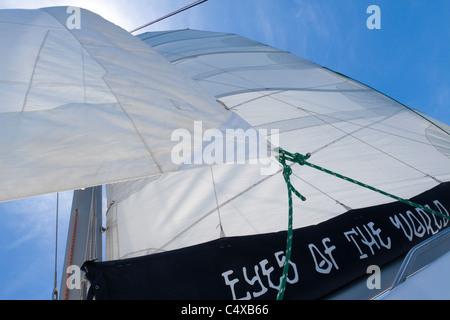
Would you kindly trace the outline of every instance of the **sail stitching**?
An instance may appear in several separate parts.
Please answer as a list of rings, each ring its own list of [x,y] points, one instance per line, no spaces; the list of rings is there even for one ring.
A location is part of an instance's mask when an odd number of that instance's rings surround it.
[[[230,198],[219,205],[219,209],[227,205],[235,200],[244,194],[248,192],[259,185],[267,180],[276,176],[283,171],[281,169],[271,175],[269,175],[258,181],[249,187]],[[196,225],[197,224],[209,216],[217,210],[216,207],[205,214],[190,225],[176,235],[171,239],[161,246],[158,250],[162,250],[173,242]]]
[[[438,212],[427,207],[413,202],[409,200],[396,196],[392,194],[369,185],[351,178],[322,167],[311,163],[306,161],[312,155],[309,153],[304,155],[297,153],[293,154],[284,150],[281,148],[276,148],[279,153],[278,158],[280,162],[288,160],[292,162],[296,163],[302,166],[305,165],[341,179],[373,191],[381,194],[406,204],[425,211],[432,214],[443,218],[450,219],[450,217],[440,212]]]
[[[320,189],[306,180],[294,173],[291,174],[308,185],[322,194],[332,200],[336,202],[335,203],[341,206],[348,211],[353,210],[352,208],[338,200],[333,197],[324,191]],[[292,165],[294,165],[293,163]]]
[[[50,30],[47,30],[47,31],[42,43],[35,61],[31,77],[29,83],[27,91],[25,95],[24,102],[22,108],[22,112],[24,112],[28,101],[28,97],[33,84],[34,76],[35,76],[36,68],[42,52],[42,50],[47,40]]]
[[[173,60],[170,61],[171,63],[176,64],[181,63],[188,60],[197,58],[200,56],[206,56],[220,54],[225,54],[246,53],[268,53],[281,52],[281,53],[285,52],[288,53],[286,51],[278,50],[257,51],[257,50],[253,51],[249,50],[248,51],[240,50],[242,51],[235,50],[233,51],[224,51],[216,52],[202,53],[194,54],[190,56],[186,56],[184,57],[179,54],[176,55],[180,56],[180,58]],[[174,55],[176,54],[171,54]]]
[[[326,124],[331,126],[337,130],[342,132],[346,135],[343,137],[348,137],[350,136],[366,145],[391,158],[419,172],[425,176],[439,183],[441,182],[435,177],[411,165],[384,151],[361,139],[353,135],[348,133],[340,128],[327,121],[322,118],[319,118],[320,114],[311,111],[295,105],[272,95],[267,97],[285,104],[301,110],[322,121]],[[365,129],[374,124],[381,122],[379,121],[369,125],[363,126],[353,123],[347,120],[342,120],[337,118],[333,118],[339,121],[356,125],[361,126],[360,130],[361,129]],[[394,114],[390,116],[392,116],[396,114],[401,111],[401,109]],[[334,117],[327,115],[323,115],[332,118]],[[315,153],[322,148],[314,151]],[[385,134],[390,134],[389,132]],[[385,118],[388,119],[389,117]]]
[[[87,103],[86,83],[85,74],[85,62],[84,49],[85,48],[81,47],[81,51],[82,65],[82,75],[83,81],[84,99],[84,103]]]
[[[151,34],[153,32],[148,32],[141,34],[137,35],[141,40],[145,42],[145,41],[149,39],[154,38],[161,36],[165,36],[166,35],[171,34],[188,30],[189,29],[182,29],[178,30],[175,30],[163,32],[159,34],[153,35],[143,39],[139,37],[142,35],[147,34],[145,33],[149,33]],[[151,46],[153,47],[152,44]]]
[[[433,121],[429,119],[412,108],[407,106],[404,104],[392,98],[376,89],[350,77],[338,72],[332,70],[326,67],[323,68],[344,77],[350,80],[360,84],[369,88],[377,92],[391,100],[397,103],[408,110],[412,112],[418,116],[424,119],[433,125],[441,130],[448,135],[450,135],[450,133],[437,124]]]
[[[241,86],[234,85],[227,83],[223,83],[218,81],[206,80],[201,80],[203,81],[221,85],[243,89],[243,91],[239,92],[233,92],[229,94],[221,94],[216,96],[218,99],[232,95],[243,93],[247,93],[254,92],[262,94],[263,96],[251,99],[247,101],[243,102],[236,106],[229,108],[234,109],[235,107],[244,105],[248,102],[251,102],[262,98],[269,97],[273,98],[280,102],[290,105],[289,103],[278,98],[274,98],[273,95],[280,93],[292,91],[314,91],[317,89],[326,86],[322,86],[303,88],[260,88],[252,89]],[[387,134],[396,137],[422,144],[432,146],[432,144],[396,134],[379,129],[367,127],[367,129]],[[318,113],[307,109],[301,108],[300,110],[310,113],[311,116],[325,116],[338,121],[348,123],[357,126],[362,126],[361,124],[355,123],[350,120],[345,120],[334,117],[331,115]],[[265,94],[264,91],[276,91],[269,94]],[[298,109],[298,106],[292,105],[294,107]],[[324,124],[329,124],[329,123],[324,121]],[[345,82],[335,83],[340,84]],[[264,124],[258,125],[263,126]]]
[[[209,36],[201,37],[197,37],[182,39],[172,40],[156,44],[151,44],[149,45],[153,48],[155,48],[162,45],[170,44],[175,42],[186,41],[199,40],[215,38],[224,37],[224,34],[220,34],[218,35]],[[152,38],[163,35],[163,34],[159,35],[158,35],[144,39],[141,39],[144,41],[149,39]],[[185,29],[181,30],[177,30],[171,33],[179,32],[182,32],[187,30],[189,29]]]
[[[132,125],[136,133],[139,137],[147,151],[150,155],[154,163],[157,167],[160,173],[162,171],[160,165],[156,161],[152,153],[150,148],[142,135],[138,129],[136,124],[132,118],[125,109],[118,98],[116,93],[113,91],[108,82],[105,78],[109,73],[108,69],[104,66],[102,62],[97,59],[94,55],[92,55],[90,51],[80,39],[74,34],[72,30],[66,29],[71,33],[74,38],[80,45],[89,55],[93,59],[100,65],[103,69],[105,73],[102,77],[102,79],[110,91],[114,96],[117,102],[121,109],[128,118]],[[64,26],[60,21],[53,17],[57,21]],[[49,15],[53,16],[50,12]]]

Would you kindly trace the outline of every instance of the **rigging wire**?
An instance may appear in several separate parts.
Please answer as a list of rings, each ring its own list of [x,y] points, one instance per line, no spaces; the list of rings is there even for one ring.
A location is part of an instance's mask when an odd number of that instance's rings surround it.
[[[85,255],[84,260],[87,261],[97,259],[97,245],[96,247],[97,241],[97,217],[95,213],[96,203],[97,205],[96,197],[94,193],[96,189],[92,188],[91,199],[88,224],[87,239],[85,249]]]
[[[218,214],[219,222],[218,228],[219,226],[221,230],[220,233],[220,237],[223,238],[225,237],[225,234],[222,223],[220,211],[220,208],[217,196],[216,188],[214,176],[212,166],[210,166],[210,170],[213,184],[214,192]]]
[[[54,282],[54,288],[52,294],[52,298],[53,300],[57,300],[58,299],[57,280],[57,261],[58,241],[58,231],[59,209],[58,211],[59,205],[59,193],[57,193],[56,213],[56,228],[55,247],[55,263]]]
[[[157,19],[150,22],[142,26],[137,28],[130,31],[129,32],[129,33],[133,33],[146,27],[156,23],[170,17],[187,10],[192,8],[205,2],[209,0],[199,0],[186,6],[175,11]]]
[[[69,257],[69,261],[68,266],[70,267],[72,264],[72,260],[74,248],[74,245],[76,230],[77,225],[78,209],[76,209],[73,221],[73,227],[72,234],[71,247]],[[68,288],[67,281],[69,278],[69,273],[67,273],[66,283],[65,290],[65,295],[64,300],[67,300],[68,296]]]

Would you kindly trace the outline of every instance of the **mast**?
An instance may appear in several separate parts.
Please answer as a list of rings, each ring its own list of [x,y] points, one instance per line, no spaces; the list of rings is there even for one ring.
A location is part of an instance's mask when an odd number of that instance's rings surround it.
[[[102,237],[101,233],[102,223],[102,186],[79,190],[75,190],[73,198],[69,228],[68,232],[65,257],[62,275],[59,300],[77,300],[85,298],[86,288],[87,283],[84,279],[84,273],[79,269],[85,261],[102,260]]]

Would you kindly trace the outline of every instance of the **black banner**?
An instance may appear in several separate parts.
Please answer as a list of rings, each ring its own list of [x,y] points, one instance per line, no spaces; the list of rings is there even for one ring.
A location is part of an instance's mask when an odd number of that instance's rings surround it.
[[[258,299],[271,300],[276,298],[285,259],[286,232],[226,238],[195,246],[149,256],[109,262],[86,262],[83,267],[91,284],[90,296],[95,295],[96,299],[118,299],[225,300]],[[318,299],[360,277],[366,274],[368,266],[375,265],[380,267],[407,253],[412,247],[448,227],[449,220],[399,202],[354,210],[317,225],[294,230],[293,245],[290,266],[284,299]],[[410,200],[449,216],[450,206],[450,183],[444,183]]]

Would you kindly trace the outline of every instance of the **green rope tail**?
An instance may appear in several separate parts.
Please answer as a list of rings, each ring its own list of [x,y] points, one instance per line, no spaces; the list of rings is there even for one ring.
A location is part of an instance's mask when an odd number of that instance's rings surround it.
[[[406,204],[443,218],[450,220],[450,217],[440,212],[433,210],[430,208],[396,196],[366,184],[345,176],[322,167],[318,166],[307,161],[311,157],[310,153],[304,155],[297,153],[293,154],[278,147],[275,151],[279,152],[278,160],[283,166],[283,175],[287,185],[288,190],[289,210],[288,233],[287,237],[286,258],[283,270],[283,273],[279,290],[277,300],[282,300],[284,296],[291,252],[292,248],[293,226],[292,192],[303,201],[307,199],[299,193],[292,185],[290,181],[290,176],[292,173],[292,168],[285,162],[288,161],[302,165],[306,165],[313,168],[360,186],[389,197]]]
[[[289,267],[289,263],[291,254],[293,234],[293,223],[292,192],[303,201],[307,199],[299,193],[292,185],[290,181],[290,175],[292,174],[292,170],[290,166],[286,164],[286,157],[280,155],[279,160],[284,167],[283,171],[283,175],[287,185],[288,193],[289,209],[287,242],[286,247],[285,262],[279,290],[277,297],[277,300],[283,300],[286,284]]]

